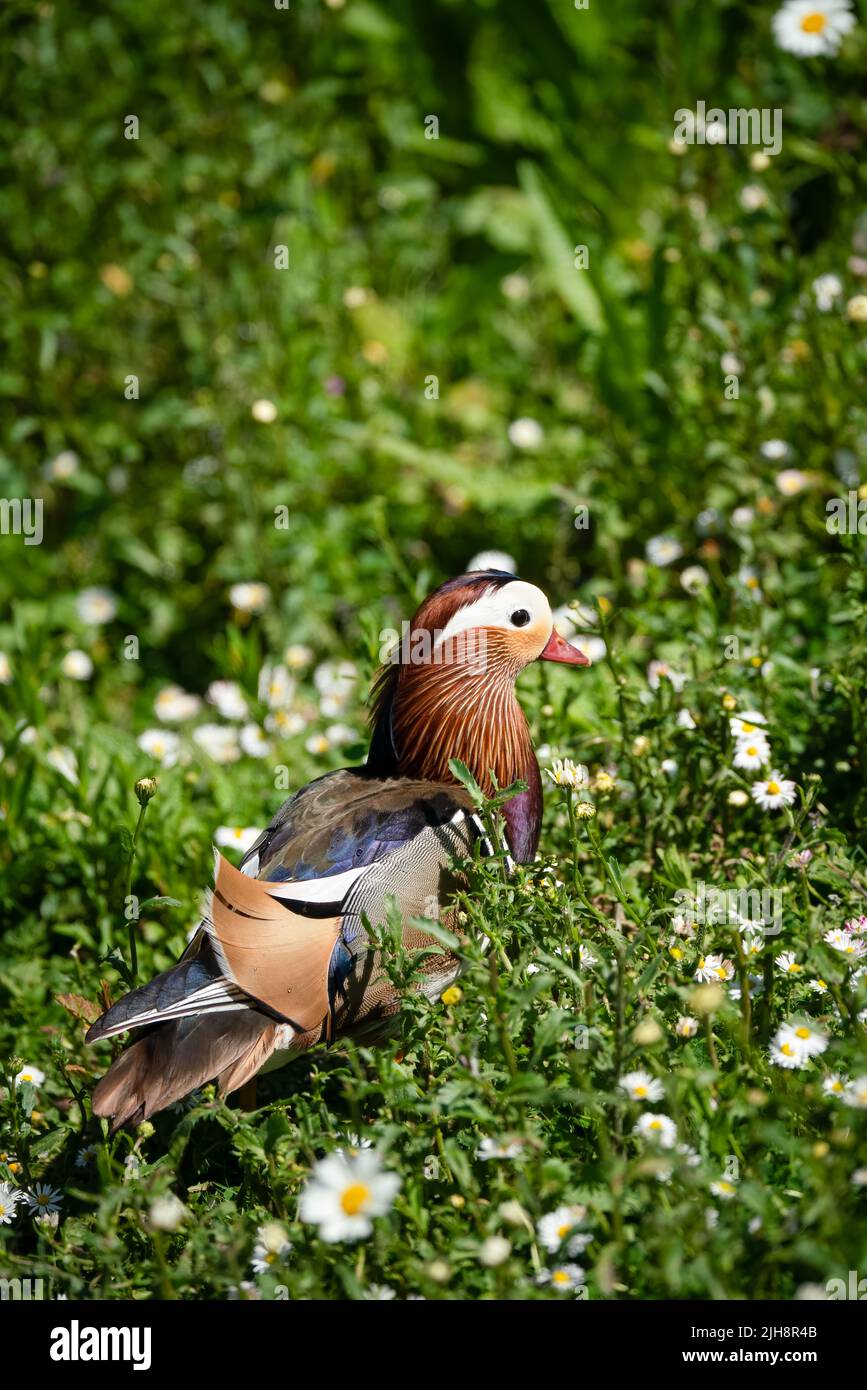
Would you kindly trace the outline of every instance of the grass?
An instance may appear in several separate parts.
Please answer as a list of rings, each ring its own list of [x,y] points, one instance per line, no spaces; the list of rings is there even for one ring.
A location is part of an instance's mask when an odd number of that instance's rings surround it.
[[[826,1094],[824,1080],[867,1075],[866,987],[854,960],[825,939],[865,910],[867,607],[863,534],[828,529],[828,502],[865,499],[864,290],[862,23],[835,58],[800,60],[774,46],[770,7],[721,4],[572,9],[564,5],[300,3],[289,13],[218,1],[202,11],[113,0],[96,17],[73,3],[4,9],[3,218],[2,496],[43,500],[43,543],[0,534],[0,909],[4,925],[0,980],[0,1182],[61,1191],[60,1217],[37,1223],[22,1205],[0,1230],[0,1276],[48,1278],[52,1292],[90,1298],[365,1298],[391,1289],[398,1298],[783,1298],[866,1266],[864,1107],[856,1090]],[[88,1094],[112,1053],[82,1044],[87,1021],[108,997],[174,962],[194,921],[217,828],[262,826],[291,789],[364,754],[363,701],[385,628],[398,626],[429,588],[490,546],[511,553],[522,576],[542,585],[596,656],[590,672],[529,669],[519,687],[544,767],[565,756],[590,768],[586,787],[548,785],[540,861],[509,878],[497,861],[468,866],[460,995],[430,1006],[410,999],[397,1045],[319,1051],[263,1079],[255,1113],[220,1104],[211,1091],[114,1140],[89,1118]],[[325,1154],[370,1143],[402,1186],[368,1239],[330,1244],[299,1213],[299,1198]],[[749,146],[669,148],[675,109],[697,103],[781,107],[783,150],[765,166]],[[736,767],[731,718],[752,709],[765,716],[773,768],[796,784],[791,806],[764,812],[749,792],[760,773]],[[722,890],[768,894],[781,926],[754,954],[734,922],[693,921]],[[215,679],[236,681],[249,712],[239,721],[204,703],[173,724],[157,717],[155,699],[171,684],[202,697]],[[788,1020],[807,1024],[828,1046],[800,1069],[773,1063],[773,1043]],[[538,1221],[563,1205],[579,1206],[580,1255],[547,1248]],[[292,648],[284,705],[274,710],[259,675]],[[241,611],[229,591],[244,581],[268,585],[262,612]],[[659,1100],[633,1101],[619,1080],[637,1070],[662,1086]],[[662,1148],[643,1113],[669,1118],[682,1148]],[[224,731],[246,723],[265,732],[257,757]],[[708,954],[730,963],[732,979],[695,979]],[[828,273],[841,283],[827,310],[811,285]],[[533,449],[509,426],[529,417],[542,431]],[[390,922],[395,978],[413,978]],[[13,1080],[24,1063],[46,1074],[38,1087]],[[155,774],[159,788],[143,808],[135,784]],[[268,1225],[265,1260],[252,1272],[257,1233]],[[81,594],[96,586],[112,595],[104,612]],[[560,1261],[582,1273],[545,1282]]]

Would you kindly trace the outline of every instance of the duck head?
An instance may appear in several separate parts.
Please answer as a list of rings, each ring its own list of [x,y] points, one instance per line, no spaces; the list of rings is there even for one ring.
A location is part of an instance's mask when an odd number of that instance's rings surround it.
[[[538,840],[542,806],[541,780],[525,716],[515,695],[515,681],[522,670],[534,660],[546,660],[576,667],[590,666],[590,659],[556,632],[549,601],[539,588],[503,571],[466,573],[442,585],[425,599],[386,662],[374,689],[371,745],[367,768],[378,775],[402,776],[440,782],[453,782],[449,759],[461,759],[488,793],[523,779],[529,788],[506,804],[504,812],[512,855],[521,862],[533,858]]]

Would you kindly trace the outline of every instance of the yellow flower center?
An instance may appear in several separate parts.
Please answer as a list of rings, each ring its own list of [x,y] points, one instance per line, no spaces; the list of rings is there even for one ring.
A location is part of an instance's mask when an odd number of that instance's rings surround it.
[[[742,729],[742,733],[749,734],[756,731],[756,726],[747,722],[742,722],[741,729]]]
[[[715,972],[718,978],[725,979],[726,977],[726,970],[724,966],[717,967]]]
[[[21,1081],[28,1082],[33,1080],[32,1073],[21,1073]]]
[[[785,1055],[789,1057],[794,1056],[794,1050],[790,1044],[784,1043],[781,1047],[781,1052]]]
[[[555,1270],[552,1275],[552,1282],[560,1284],[568,1284],[569,1280],[569,1276],[564,1270]]]
[[[647,1087],[643,1085],[639,1085],[635,1087],[635,1098],[644,1098],[647,1094]]]
[[[721,1192],[732,1193],[734,1190],[733,1185],[726,1181],[722,1180],[718,1183],[718,1187]]]
[[[653,1130],[661,1130],[662,1126],[660,1120],[654,1120],[650,1122],[649,1128]]]
[[[810,1030],[805,1027],[796,1028],[796,1036],[803,1040],[808,1039],[811,1035]]]
[[[780,793],[780,785],[774,781],[768,781],[766,789],[768,794],[776,796]]]
[[[349,1186],[344,1190],[341,1196],[341,1206],[346,1215],[354,1216],[360,1213],[371,1197],[370,1187],[363,1183],[356,1183]]]
[[[804,16],[801,22],[801,27],[803,32],[811,34],[821,34],[826,26],[827,22],[827,18],[825,14],[817,11]]]

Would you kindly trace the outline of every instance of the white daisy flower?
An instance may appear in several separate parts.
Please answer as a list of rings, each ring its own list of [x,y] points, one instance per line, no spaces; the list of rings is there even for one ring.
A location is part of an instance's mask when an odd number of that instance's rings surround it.
[[[9,684],[12,680],[12,674],[10,661],[7,653],[0,650],[0,684]]]
[[[307,726],[307,720],[300,712],[277,709],[268,715],[265,720],[265,729],[270,733],[286,738],[296,735],[304,730]]]
[[[188,1210],[176,1195],[169,1192],[167,1195],[155,1198],[150,1205],[148,1213],[148,1223],[152,1229],[167,1232],[173,1232],[179,1229],[189,1214]]]
[[[49,462],[47,472],[50,477],[59,481],[64,481],[71,477],[77,472],[79,465],[79,457],[73,450],[63,450]]]
[[[816,301],[817,308],[822,312],[829,312],[834,308],[835,302],[843,293],[843,283],[837,275],[830,273],[826,273],[816,278],[812,283],[812,288]]]
[[[81,621],[96,626],[110,622],[115,617],[117,610],[117,598],[109,589],[101,587],[93,587],[83,590],[77,597],[75,603],[76,611]]]
[[[647,1072],[642,1070],[638,1070],[626,1074],[619,1079],[618,1086],[627,1093],[633,1101],[658,1101],[664,1097],[664,1088],[662,1083]]]
[[[206,700],[215,706],[219,714],[224,718],[230,720],[244,720],[248,714],[248,706],[240,687],[236,682],[228,680],[216,680],[209,685],[206,692]]]
[[[847,1084],[843,1098],[846,1104],[855,1108],[867,1109],[867,1074],[854,1079]]]
[[[788,1069],[800,1068],[825,1051],[828,1045],[828,1037],[805,1021],[789,1021],[779,1027],[771,1045],[771,1059],[777,1065]]]
[[[93,1161],[99,1151],[99,1147],[96,1143],[92,1143],[81,1148],[76,1154],[74,1165],[76,1169],[84,1169]]]
[[[677,539],[669,535],[660,535],[651,538],[646,544],[645,553],[648,562],[658,567],[668,567],[683,555],[683,548]]]
[[[372,1218],[387,1214],[402,1183],[397,1174],[383,1170],[381,1158],[375,1149],[366,1149],[352,1156],[340,1151],[331,1154],[317,1163],[301,1195],[299,1209],[300,1220],[318,1225],[320,1237],[327,1242],[350,1241],[368,1237],[373,1230]]]
[[[820,994],[828,993],[828,984],[823,978],[816,978],[811,980],[807,983],[811,991]]]
[[[544,433],[542,427],[536,420],[529,417],[521,417],[511,422],[508,428],[508,437],[513,446],[520,449],[534,450],[540,447],[544,438]]]
[[[778,47],[799,57],[835,56],[844,36],[855,27],[856,20],[851,11],[850,0],[789,0],[773,15],[772,26]]]
[[[515,559],[506,552],[492,549],[479,552],[468,561],[466,566],[467,572],[484,571],[500,571],[508,573],[515,573],[517,568]]]
[[[548,1286],[560,1293],[566,1293],[582,1286],[584,1278],[584,1272],[582,1268],[572,1262],[547,1269],[541,1270],[536,1277],[537,1284],[541,1286]]]
[[[358,741],[359,737],[356,731],[347,725],[336,722],[325,729],[324,734],[330,748],[341,748]]]
[[[10,1224],[14,1216],[18,1205],[22,1198],[22,1193],[8,1182],[4,1181],[0,1183],[0,1224]]]
[[[259,758],[265,758],[271,753],[272,747],[263,730],[257,725],[253,723],[247,723],[242,726],[239,733],[239,741],[242,751],[249,756]]]
[[[647,679],[649,686],[653,689],[658,689],[663,679],[669,680],[676,692],[680,692],[686,683],[687,676],[672,669],[668,663],[662,660],[654,659],[649,662],[647,669]]]
[[[867,942],[862,937],[851,934],[841,929],[834,929],[828,931],[823,938],[825,942],[840,953],[853,959],[857,959],[867,955]]]
[[[295,692],[295,682],[285,665],[264,665],[259,673],[258,684],[258,699],[270,709],[284,709],[291,705]]]
[[[32,1214],[36,1216],[50,1215],[59,1211],[63,1198],[62,1193],[48,1184],[39,1182],[35,1184],[34,1188],[23,1193],[24,1198]]]
[[[169,768],[177,764],[180,748],[180,741],[177,735],[167,730],[154,729],[144,731],[137,740],[138,747],[145,753],[159,763],[162,767]]]
[[[284,653],[284,662],[290,670],[302,669],[309,664],[313,656],[313,651],[309,646],[295,643],[288,646]]]
[[[694,730],[697,726],[695,720],[690,712],[687,708],[683,708],[678,711],[676,722],[677,727],[690,731]]]
[[[539,1219],[536,1227],[539,1243],[550,1253],[557,1253],[565,1241],[570,1237],[566,1250],[569,1256],[580,1255],[592,1239],[592,1235],[581,1233],[573,1233],[575,1227],[586,1217],[586,1207],[579,1205],[562,1205]]]
[[[172,684],[162,689],[157,696],[154,705],[156,715],[162,722],[171,723],[185,722],[195,717],[201,709],[201,701],[198,696],[186,692],[179,686]]]
[[[42,1085],[45,1080],[45,1073],[37,1067],[31,1064],[26,1064],[16,1075],[14,1079],[16,1086],[25,1083],[29,1083],[37,1087]]]
[[[677,1139],[677,1132],[675,1124],[669,1117],[651,1112],[646,1112],[640,1116],[633,1129],[634,1133],[647,1140],[651,1140],[667,1150],[675,1146]]]
[[[689,1039],[697,1035],[699,1027],[698,1020],[690,1016],[680,1016],[677,1021],[675,1027],[675,1032],[678,1037]]]
[[[84,652],[78,649],[73,649],[66,653],[61,663],[61,671],[64,676],[79,681],[87,681],[93,673],[93,663],[90,657]]]
[[[782,974],[797,974],[802,973],[803,967],[798,963],[794,952],[790,951],[785,951],[775,957],[775,964]]]
[[[593,953],[589,946],[582,944],[579,947],[579,965],[590,968],[598,963],[597,957]]]
[[[801,470],[795,469],[786,469],[778,473],[775,479],[776,485],[781,494],[787,497],[795,496],[806,488],[809,483],[808,475]]]
[[[770,1060],[776,1065],[786,1069],[799,1069],[809,1062],[809,1057],[794,1046],[789,1042],[779,1043],[772,1041],[769,1052]]]
[[[847,303],[846,310],[846,317],[851,322],[862,323],[867,322],[867,295],[863,294],[853,296]]]
[[[749,212],[758,211],[766,207],[768,203],[768,195],[765,188],[757,184],[750,184],[742,187],[738,195],[739,201],[744,210]]]
[[[783,439],[771,439],[763,442],[760,446],[760,452],[766,460],[777,461],[782,460],[788,457],[790,450],[789,446]]]
[[[236,728],[210,723],[206,723],[194,729],[192,736],[197,745],[215,762],[225,764],[237,761],[241,757]]]
[[[769,761],[771,752],[769,742],[762,736],[755,736],[738,740],[733,760],[733,764],[736,768],[750,770],[760,768]]]
[[[582,635],[580,641],[580,649],[594,665],[600,663],[607,657],[607,645],[601,637],[592,635]]]
[[[259,423],[270,424],[276,420],[278,412],[275,403],[269,399],[265,398],[261,398],[254,401],[251,406],[250,411],[252,418]]]
[[[660,764],[660,768],[663,773],[668,776],[675,776],[679,768],[679,764],[677,760],[672,758],[664,758]]]
[[[216,830],[214,838],[217,845],[221,847],[233,847],[243,854],[247,852],[259,837],[260,831],[253,827],[233,827],[221,826]]]
[[[716,953],[701,957],[698,962],[694,977],[697,981],[706,983],[728,981],[734,977],[735,972],[733,964],[720,954]]]
[[[763,810],[772,810],[793,804],[796,798],[796,783],[786,779],[777,771],[772,771],[766,780],[757,781],[752,784],[751,793],[753,799]]]
[[[722,1178],[714,1181],[710,1185],[710,1190],[712,1194],[724,1200],[732,1200],[737,1194],[737,1186],[729,1179]]]
[[[730,718],[729,722],[731,734],[736,740],[749,739],[756,737],[766,738],[763,727],[767,722],[765,716],[756,710],[748,710]]]
[[[585,765],[573,763],[570,759],[555,759],[551,768],[545,768],[545,774],[557,785],[575,789],[586,787],[589,783],[589,771]]]
[[[326,661],[317,666],[313,674],[313,682],[321,697],[329,697],[344,705],[352,695],[357,677],[357,669],[351,661]],[[339,707],[332,712],[339,714]]]
[[[752,525],[755,518],[755,513],[753,508],[746,506],[739,506],[733,510],[731,517],[731,521],[734,526],[739,529],[744,529]]]
[[[253,1248],[251,1266],[254,1273],[265,1274],[275,1265],[283,1261],[293,1248],[284,1230],[276,1221],[260,1227],[257,1231],[257,1238]]]
[[[260,614],[268,605],[271,598],[271,592],[267,585],[260,582],[240,582],[231,586],[229,590],[229,599],[234,609],[239,612],[253,614]]]
[[[331,746],[328,739],[324,733],[319,732],[311,735],[305,742],[305,750],[314,756],[323,756],[331,751]]]
[[[517,1139],[511,1140],[498,1140],[491,1137],[486,1137],[481,1140],[475,1155],[482,1161],[514,1159],[522,1154],[524,1146],[523,1142]]]
[[[707,587],[710,581],[710,576],[704,567],[697,565],[685,567],[680,576],[680,582],[685,591],[692,595],[697,594]]]
[[[838,1074],[832,1073],[823,1078],[822,1085],[823,1094],[831,1098],[840,1099],[844,1097],[848,1081]]]

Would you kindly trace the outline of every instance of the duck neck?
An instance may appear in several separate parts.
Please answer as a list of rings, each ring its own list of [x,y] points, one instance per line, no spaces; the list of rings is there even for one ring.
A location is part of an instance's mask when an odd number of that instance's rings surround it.
[[[463,762],[487,795],[523,780],[528,789],[511,799],[502,809],[511,853],[520,863],[532,859],[537,848],[542,812],[541,780],[525,716],[514,692],[514,672],[502,665],[479,672],[464,665],[401,665],[389,673],[377,708],[368,766],[373,771],[437,782],[455,782],[449,763],[452,758]]]

